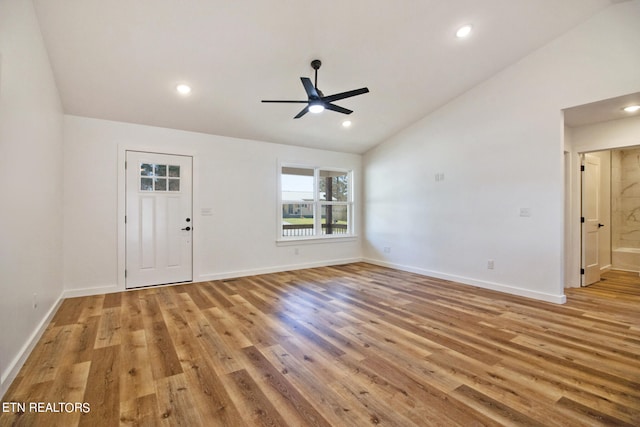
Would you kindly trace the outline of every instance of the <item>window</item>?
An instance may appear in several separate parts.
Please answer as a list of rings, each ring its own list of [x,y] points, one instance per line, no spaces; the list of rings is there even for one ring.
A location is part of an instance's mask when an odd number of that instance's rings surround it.
[[[352,235],[353,200],[351,186],[351,171],[326,168],[317,168],[294,166],[282,166],[280,180],[281,221],[279,237],[287,239],[318,237],[341,237]]]
[[[166,165],[146,163],[140,163],[140,191],[161,191],[180,192],[180,166],[174,165]]]

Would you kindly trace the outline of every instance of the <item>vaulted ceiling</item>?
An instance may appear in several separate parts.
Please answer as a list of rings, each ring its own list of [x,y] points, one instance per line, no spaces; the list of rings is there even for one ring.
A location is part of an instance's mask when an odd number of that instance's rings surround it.
[[[585,20],[617,0],[399,0],[391,2],[364,0],[275,0],[253,1],[207,0],[34,0],[36,9],[65,112],[69,114],[272,142],[358,153],[365,152],[442,105]],[[367,86],[371,93],[335,102],[355,112],[349,116],[329,111],[293,120],[303,104],[262,104],[261,99],[307,99],[299,77],[314,77],[310,62],[316,58],[322,61],[317,85],[326,95]],[[461,40],[454,33],[464,24],[473,25],[472,35]],[[182,82],[193,87],[189,96],[179,96],[174,88]],[[341,123],[348,118],[353,125],[345,129]]]

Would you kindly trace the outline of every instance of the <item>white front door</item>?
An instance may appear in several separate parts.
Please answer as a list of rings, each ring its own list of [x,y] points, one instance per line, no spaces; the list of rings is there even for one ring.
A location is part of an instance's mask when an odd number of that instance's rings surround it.
[[[600,200],[600,159],[594,155],[585,154],[583,163],[584,169],[582,173],[582,265],[584,272],[582,279],[582,286],[586,286],[594,283],[600,280],[599,247],[600,211],[599,212]]]
[[[131,151],[126,151],[126,270],[125,279],[127,288],[192,281],[192,158],[188,156],[172,155]]]

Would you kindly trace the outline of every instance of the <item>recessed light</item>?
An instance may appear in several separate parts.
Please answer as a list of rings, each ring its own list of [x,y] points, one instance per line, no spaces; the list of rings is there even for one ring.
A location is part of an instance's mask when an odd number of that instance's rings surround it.
[[[626,112],[630,113],[634,113],[638,111],[640,111],[640,105],[632,105],[624,108],[622,109]]]
[[[177,92],[183,95],[188,95],[191,91],[192,90],[191,87],[185,84],[180,84],[176,86],[176,88]]]
[[[472,28],[472,26],[470,25],[464,25],[457,30],[456,35],[457,38],[464,38],[469,36],[471,32]]]
[[[353,123],[349,120],[346,120],[342,122],[342,126],[346,128],[350,127],[352,124]]]

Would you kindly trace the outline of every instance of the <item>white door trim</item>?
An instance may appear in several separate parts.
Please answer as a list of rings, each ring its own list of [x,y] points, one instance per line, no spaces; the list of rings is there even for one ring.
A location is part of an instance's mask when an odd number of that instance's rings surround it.
[[[124,221],[126,213],[126,175],[125,164],[127,151],[138,151],[162,154],[188,156],[192,157],[192,193],[193,217],[199,218],[201,205],[199,187],[199,157],[197,151],[185,149],[181,147],[160,147],[129,142],[117,144],[117,194],[118,199],[117,208],[117,269],[116,273],[117,281],[117,291],[127,291],[125,274],[126,262],[126,229]],[[201,268],[199,260],[200,251],[199,246],[200,239],[197,229],[192,233],[193,245],[193,282],[198,282],[201,275]]]
[[[194,227],[192,197],[192,168],[193,158],[190,156],[162,154],[130,150],[126,152],[127,157],[126,210],[126,288],[133,288],[175,283],[191,282],[193,278],[193,247],[192,236]],[[143,182],[146,190],[140,191]],[[143,175],[140,167],[145,166]]]

